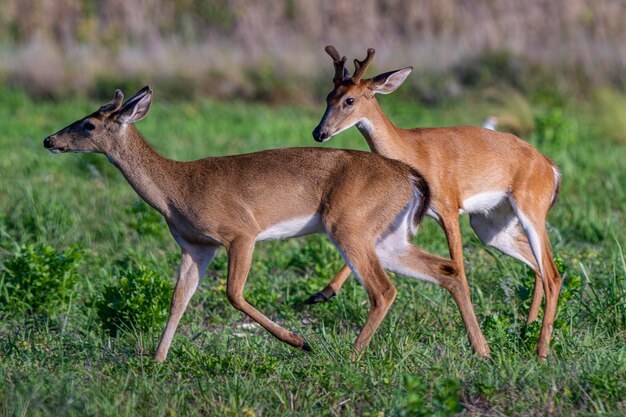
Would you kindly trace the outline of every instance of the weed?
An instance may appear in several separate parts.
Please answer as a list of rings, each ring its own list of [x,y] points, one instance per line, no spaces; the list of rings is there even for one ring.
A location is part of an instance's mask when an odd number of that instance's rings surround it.
[[[98,317],[103,328],[107,330],[113,336],[117,335],[120,329],[132,329],[142,331],[149,331],[153,326],[162,324],[167,317],[172,293],[172,285],[153,270],[141,265],[122,273],[117,282],[105,287],[102,293],[95,302]]]
[[[71,303],[74,293],[74,288],[80,278],[76,270],[82,258],[82,251],[75,247],[59,252],[51,246],[46,244],[20,246],[15,254],[4,263],[4,270],[0,278],[0,307],[5,314],[18,315],[29,314],[39,316],[43,315],[52,317],[66,310]]]
[[[150,235],[154,236],[159,235],[164,231],[166,227],[162,216],[157,211],[153,209],[141,200],[136,200],[131,206],[127,207],[126,212],[129,218],[129,226],[141,235]]]
[[[547,111],[538,113],[535,117],[535,129],[534,136],[538,146],[563,147],[572,146],[577,142],[578,136],[575,122],[571,119],[565,116],[560,108],[554,108]]]
[[[436,380],[430,380],[426,377],[418,375],[404,375],[402,380],[404,389],[406,390],[404,397],[404,404],[402,405],[400,415],[420,417],[423,416],[451,416],[461,411],[462,409],[458,393],[461,387],[460,381],[456,378],[450,376],[441,378]]]

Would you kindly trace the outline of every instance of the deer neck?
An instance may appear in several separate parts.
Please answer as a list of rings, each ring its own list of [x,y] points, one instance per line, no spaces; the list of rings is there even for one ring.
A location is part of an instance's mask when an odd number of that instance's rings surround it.
[[[172,204],[180,190],[180,186],[175,183],[175,173],[182,163],[164,158],[152,148],[136,129],[133,125],[127,125],[119,146],[115,147],[106,153],[107,157],[122,173],[128,182],[142,199],[167,217],[171,210]]]
[[[400,130],[386,117],[375,98],[371,98],[372,102],[371,109],[366,114],[356,125],[358,129],[365,138],[371,150],[376,153],[392,159],[403,159],[405,143],[400,136]]]

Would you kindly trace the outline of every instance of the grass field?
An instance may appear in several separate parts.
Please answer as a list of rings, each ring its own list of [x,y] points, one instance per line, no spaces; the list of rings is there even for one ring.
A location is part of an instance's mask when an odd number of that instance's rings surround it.
[[[18,91],[0,92],[0,249],[3,268],[0,278],[0,415],[151,416],[215,415],[230,416],[320,416],[517,415],[626,415],[626,264],[625,260],[626,148],[623,142],[608,140],[585,107],[564,101],[558,107],[540,99],[530,103],[536,130],[526,138],[557,162],[563,173],[562,193],[548,220],[554,251],[563,261],[564,279],[551,356],[543,363],[533,356],[539,324],[525,325],[532,279],[526,267],[481,245],[462,218],[467,270],[476,312],[493,354],[490,361],[472,355],[459,314],[450,295],[440,288],[394,276],[399,296],[360,362],[349,360],[350,347],[367,314],[367,296],[352,278],[335,300],[298,311],[293,305],[324,286],[343,263],[328,240],[317,236],[258,245],[245,296],[263,313],[305,336],[314,349],[308,354],[280,343],[229,305],[224,291],[226,258],[222,252],[209,268],[181,323],[167,361],[161,365],[150,360],[161,332],[164,308],[152,301],[170,296],[169,286],[141,295],[139,302],[156,310],[152,326],[121,329],[115,337],[104,326],[97,300],[133,269],[156,271],[152,279],[173,283],[179,260],[179,252],[163,221],[135,195],[120,173],[101,155],[53,155],[43,149],[42,139],[102,104],[84,101],[34,102]],[[317,108],[269,107],[259,104],[162,102],[157,92],[151,114],[136,126],[164,156],[185,160],[286,146],[315,146],[310,133],[322,115],[323,105]],[[389,115],[399,126],[479,124],[492,109],[485,100],[468,98],[430,108],[389,98],[380,100]],[[431,219],[425,221],[415,242],[437,254],[446,255],[444,235]],[[354,128],[333,139],[328,146],[365,149],[365,143]],[[15,287],[21,271],[37,271],[39,279],[29,286]]]

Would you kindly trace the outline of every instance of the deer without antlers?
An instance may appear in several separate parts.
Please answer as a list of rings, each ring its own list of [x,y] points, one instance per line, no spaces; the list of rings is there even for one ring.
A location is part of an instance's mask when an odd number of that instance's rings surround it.
[[[243,290],[249,271],[255,242],[326,232],[365,287],[370,301],[370,310],[366,321],[355,342],[356,353],[364,349],[394,300],[396,291],[383,268],[415,278],[435,282],[454,280],[456,271],[451,261],[428,254],[413,246],[407,237],[414,232],[428,205],[428,187],[416,171],[404,164],[370,153],[335,149],[305,148],[276,149],[249,154],[201,159],[190,162],[178,162],[161,157],[132,125],[147,116],[152,100],[152,91],[145,87],[123,104],[123,94],[117,89],[114,99],[95,112],[75,122],[44,140],[44,146],[52,152],[103,152],[144,200],[163,215],[174,238],[182,250],[182,261],[167,323],[155,354],[156,361],[164,361],[180,319],[218,247],[224,245],[228,254],[227,296],[232,305],[260,324],[279,340],[301,349],[311,350],[305,339],[273,322],[244,299]]]
[[[367,66],[374,56],[374,50],[369,48],[365,61],[354,60],[355,70],[352,76],[345,68],[346,56],[342,57],[333,46],[326,46],[326,52],[331,56],[335,68],[334,87],[327,97],[327,108],[319,124],[313,132],[314,139],[320,143],[355,124],[373,152],[404,162],[418,170],[428,182],[432,196],[427,214],[435,219],[442,228],[448,241],[450,255],[460,273],[459,278],[451,289],[462,315],[472,347],[479,355],[489,355],[489,347],[479,328],[470,299],[464,268],[461,236],[458,217],[460,213],[469,213],[471,226],[482,242],[526,264],[535,271],[535,288],[527,322],[532,322],[538,317],[543,291],[546,295],[545,310],[537,351],[539,357],[547,356],[561,283],[561,279],[554,263],[545,223],[547,214],[556,200],[560,183],[560,174],[554,162],[540,153],[528,143],[511,134],[474,127],[425,128],[405,129],[397,128],[383,113],[375,97],[376,93],[389,94],[399,87],[413,69],[409,67],[384,73],[368,79],[362,79]],[[345,266],[326,288],[309,298],[306,303],[325,301],[335,295],[351,272]]]

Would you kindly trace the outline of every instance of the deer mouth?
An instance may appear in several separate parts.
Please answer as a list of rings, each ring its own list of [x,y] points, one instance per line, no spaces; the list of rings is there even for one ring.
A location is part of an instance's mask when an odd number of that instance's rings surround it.
[[[66,148],[62,148],[60,147],[58,148],[48,148],[48,149],[51,153],[56,154],[63,153],[67,151]]]

